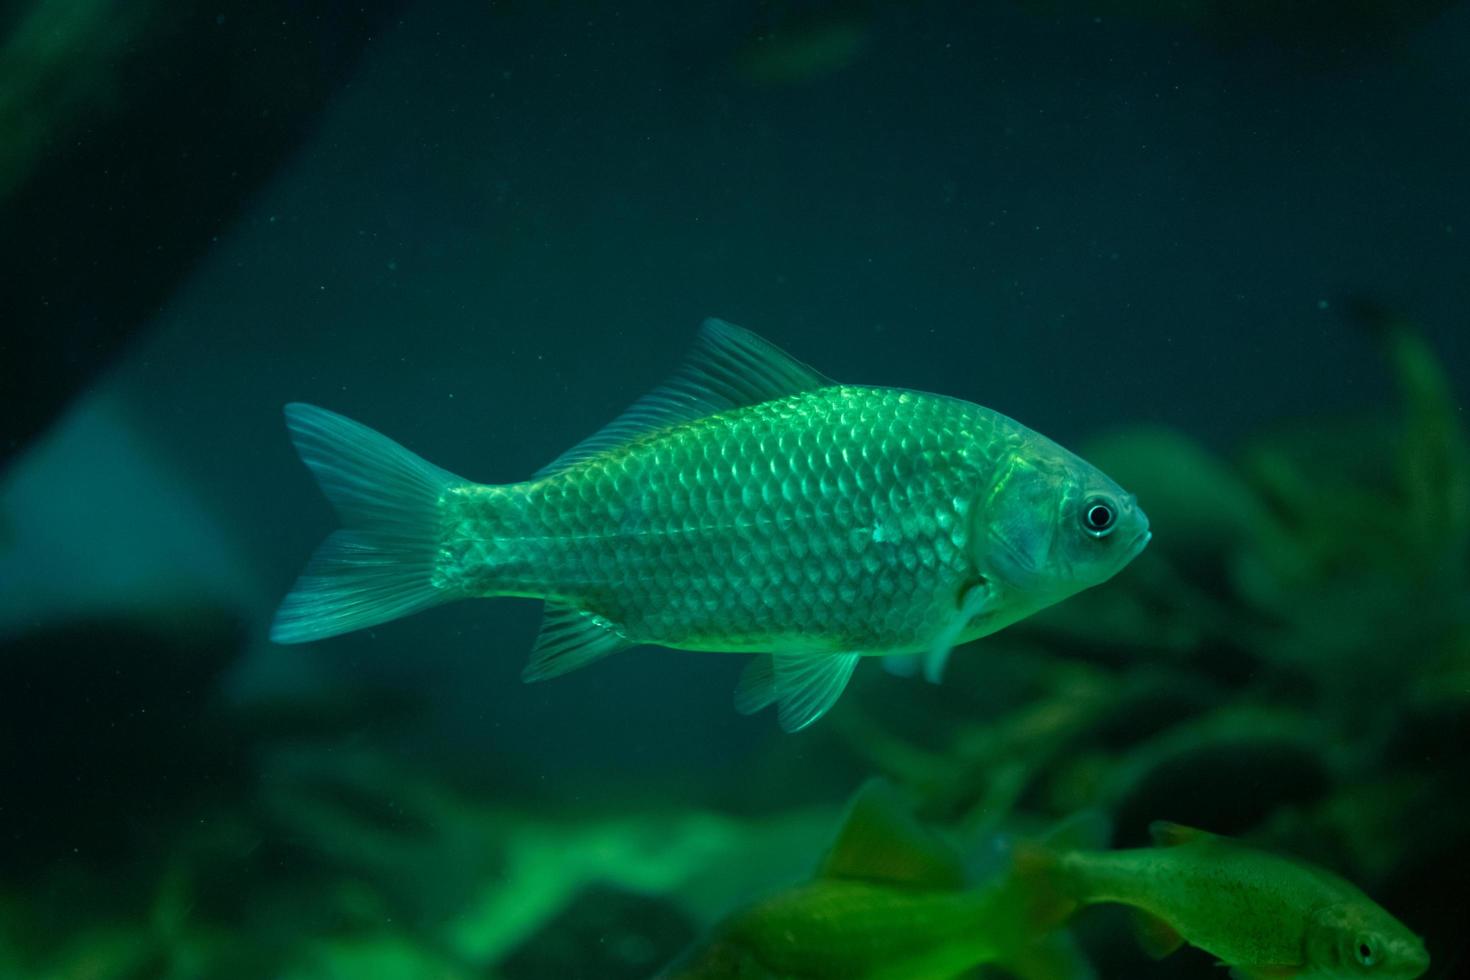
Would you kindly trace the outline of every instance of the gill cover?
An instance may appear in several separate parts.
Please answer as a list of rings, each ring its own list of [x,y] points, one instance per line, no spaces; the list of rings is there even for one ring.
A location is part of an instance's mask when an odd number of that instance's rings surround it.
[[[1029,593],[1042,592],[1054,577],[1050,559],[1059,525],[1061,495],[1057,478],[1032,461],[1016,454],[1000,473],[990,489],[986,505],[975,510],[975,540],[978,546],[977,562],[982,569],[1014,589]]]

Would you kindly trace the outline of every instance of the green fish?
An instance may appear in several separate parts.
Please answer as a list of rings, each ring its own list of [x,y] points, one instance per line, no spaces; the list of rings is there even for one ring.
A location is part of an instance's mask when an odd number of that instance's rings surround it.
[[[286,406],[294,444],[347,525],[326,539],[277,613],[271,635],[278,643],[306,642],[380,623],[443,602],[470,597],[523,596],[545,599],[545,619],[524,679],[547,679],[634,645],[760,654],[743,674],[735,703],[744,714],[778,703],[782,728],[794,732],[817,720],[837,700],[862,656],[922,654],[934,678],[953,645],[980,637],[1116,574],[1150,541],[1147,519],[1132,497],[1084,460],[997,412],[958,399],[907,390],[834,383],[746,330],[710,319],[683,369],[614,422],[524,482],[507,485],[474,484],[427,463],[388,439],[342,416],[304,404]]]
[[[1425,973],[1430,963],[1423,941],[1351,883],[1323,869],[1256,849],[1232,839],[1172,823],[1158,822],[1150,827],[1158,847],[1115,851],[1017,851],[1023,875],[1063,900],[1079,906],[1118,902],[1135,908],[1139,938],[1147,953],[1161,959],[1186,942],[1217,957],[1236,980],[1330,980],[1335,977],[1410,980]]]
[[[659,975],[658,980],[939,980],[971,975],[980,964],[996,964],[1021,980],[1062,980],[1093,975],[1065,933],[1053,933],[1061,918],[1046,919],[1047,908],[1031,906],[1025,886],[1005,868],[979,883],[970,883],[962,856],[949,842],[916,822],[888,784],[873,779],[856,794],[835,840],[812,880],[790,887],[738,911],[716,926],[708,937]]]

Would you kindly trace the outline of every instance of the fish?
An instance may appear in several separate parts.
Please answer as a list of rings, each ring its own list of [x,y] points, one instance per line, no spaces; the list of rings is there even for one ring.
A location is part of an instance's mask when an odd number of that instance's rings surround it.
[[[284,411],[295,447],[346,524],[320,546],[276,613],[270,636],[278,643],[307,642],[375,625],[458,598],[516,596],[544,599],[546,615],[523,679],[551,678],[636,645],[755,654],[736,687],[736,709],[747,715],[776,704],[780,727],[794,733],[815,722],[836,702],[862,656],[921,655],[934,676],[953,647],[988,634],[1116,574],[1146,546],[1152,534],[1134,497],[1075,454],[999,413],[961,399],[905,389],[836,383],[749,331],[713,318],[705,322],[686,362],[668,382],[524,482],[491,486],[467,481],[427,462],[367,427],[319,407],[293,402]]]
[[[775,980],[939,980],[972,975],[977,966],[994,963],[1021,980],[1083,980],[1093,973],[1066,934],[1055,931],[1060,922],[1047,919],[1056,907],[1030,904],[1026,887],[1003,867],[975,882],[963,853],[947,839],[918,822],[891,783],[872,778],[854,796],[835,838],[813,877],[736,910],[658,976],[656,980]]]
[[[1159,820],[1149,827],[1156,847],[1105,851],[1060,851],[1031,846],[1017,849],[1018,875],[1034,885],[1037,905],[1121,903],[1134,909],[1138,937],[1145,951],[1156,959],[1166,957],[1186,943],[1210,953],[1231,970],[1232,980],[1325,980],[1372,977],[1411,980],[1426,972],[1431,961],[1421,939],[1352,883],[1325,869],[1196,828]]]

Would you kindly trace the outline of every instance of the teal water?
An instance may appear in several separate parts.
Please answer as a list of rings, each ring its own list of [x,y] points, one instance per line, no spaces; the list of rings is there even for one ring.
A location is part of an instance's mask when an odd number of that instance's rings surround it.
[[[1016,834],[1091,806],[1111,816],[1115,844],[1139,844],[1150,819],[1197,824],[1334,868],[1427,938],[1434,978],[1466,971],[1463,935],[1470,625],[1466,425],[1470,7],[1446,2],[1404,12],[1110,2],[888,3],[719,3],[675,14],[660,4],[396,4],[354,14],[324,3],[138,16],[117,48],[80,36],[36,85],[44,47],[22,29],[35,4],[0,4],[0,77],[14,94],[0,114],[47,135],[32,156],[0,150],[0,354],[8,413],[0,496],[0,976],[647,977],[735,908],[811,873],[852,790],[875,773],[917,793],[923,818],[957,835]],[[958,650],[940,687],[865,666],[830,717],[796,737],[730,707],[741,658],[641,648],[543,685],[520,683],[541,612],[529,599],[463,603],[303,648],[268,643],[269,618],[309,552],[337,523],[286,439],[280,406],[306,400],[363,421],[451,471],[485,483],[522,480],[672,373],[706,315],[747,325],[836,379],[953,394],[1001,411],[1079,451],[1135,492],[1154,522],[1155,543],[1124,575],[1043,617]],[[1099,977],[1207,977],[1219,972],[1197,949],[1154,963],[1119,939],[1102,909],[1071,928]]]

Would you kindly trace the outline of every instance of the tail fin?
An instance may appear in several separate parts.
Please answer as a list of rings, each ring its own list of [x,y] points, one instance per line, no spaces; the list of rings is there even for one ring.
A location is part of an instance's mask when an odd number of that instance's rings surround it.
[[[466,482],[420,458],[384,436],[341,415],[304,403],[287,404],[284,412],[295,447],[346,525],[329,536],[319,547],[277,612],[270,633],[272,641],[285,644],[313,641],[392,620],[455,598],[432,584],[442,525],[440,501],[447,487]]]
[[[1078,874],[1073,857],[1080,853],[1108,848],[1112,835],[1112,822],[1104,812],[1088,807],[1054,823],[1039,839],[1023,839],[1011,843],[1012,874],[1026,896],[1023,903],[1033,924],[1039,927],[1052,928],[1075,912],[1084,902],[1084,881]]]
[[[1039,933],[1050,931],[1065,922],[1080,906],[1073,884],[1063,865],[1061,855],[1044,844],[1032,841],[1021,841],[1014,846],[1012,875],[1021,892],[1021,905],[1030,928]]]

